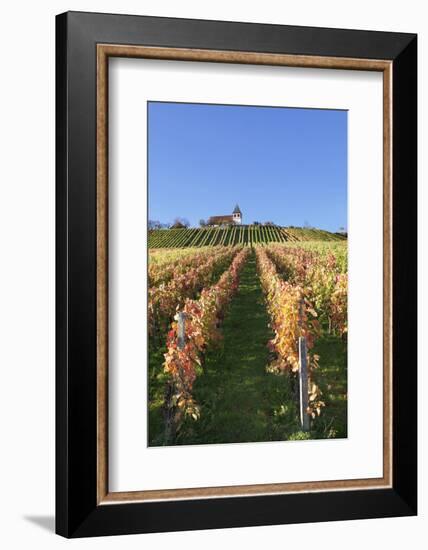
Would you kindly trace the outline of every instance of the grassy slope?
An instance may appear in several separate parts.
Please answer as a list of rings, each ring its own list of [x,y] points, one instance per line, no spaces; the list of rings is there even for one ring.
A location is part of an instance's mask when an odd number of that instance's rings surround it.
[[[322,230],[303,228],[284,228],[276,226],[253,226],[230,226],[219,228],[214,227],[181,229],[155,230],[149,232],[149,248],[176,248],[224,245],[234,245],[239,244],[250,245],[265,244],[271,242],[282,242],[323,241],[341,241],[346,240],[342,236]]]
[[[323,392],[323,397],[327,405],[320,417],[315,420],[310,433],[300,432],[296,403],[293,393],[297,388],[287,375],[283,376],[267,373],[265,368],[269,359],[266,345],[272,334],[268,326],[268,318],[259,281],[256,272],[254,253],[244,267],[238,293],[231,305],[223,325],[224,340],[220,348],[212,351],[206,356],[205,371],[197,380],[194,387],[194,394],[202,410],[201,420],[195,422],[189,418],[176,444],[195,444],[266,441],[334,437],[346,437],[346,346],[339,338],[325,334],[319,341],[314,351],[321,356],[320,367],[316,372],[316,380]],[[163,424],[160,410],[164,379],[162,374],[151,380],[150,431],[152,444],[162,444]],[[163,349],[150,357],[150,368],[159,372]]]
[[[316,418],[312,425],[312,437],[323,438],[328,438],[332,437],[339,438],[347,437],[347,346],[339,337],[328,335],[324,330],[324,335],[316,342],[313,352],[320,355],[320,365],[314,374],[314,380],[321,389],[326,406],[323,410],[320,417]]]

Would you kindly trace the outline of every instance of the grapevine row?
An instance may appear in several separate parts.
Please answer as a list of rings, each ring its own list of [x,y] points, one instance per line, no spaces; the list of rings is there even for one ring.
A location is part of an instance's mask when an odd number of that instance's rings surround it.
[[[187,299],[184,304],[182,310],[185,316],[185,341],[184,346],[180,347],[178,337],[178,318],[172,323],[167,340],[167,351],[165,355],[164,370],[169,376],[171,381],[169,399],[165,406],[174,411],[174,421],[176,425],[186,416],[190,416],[197,420],[200,415],[200,408],[193,398],[192,391],[193,385],[203,361],[203,357],[207,349],[215,344],[221,337],[219,326],[227,306],[238,289],[240,273],[249,253],[249,249],[242,249],[234,258],[229,268],[222,275],[216,284],[208,288],[204,288],[198,300]]]
[[[314,342],[320,331],[317,315],[308,297],[307,289],[303,286],[291,284],[280,277],[273,262],[270,258],[265,248],[256,248],[257,267],[261,283],[265,296],[267,308],[271,321],[271,327],[274,332],[274,337],[269,343],[270,350],[274,353],[275,357],[269,367],[270,371],[281,373],[287,372],[295,374],[299,371],[298,341],[300,336],[305,338],[308,351],[313,348]],[[307,412],[313,416],[319,415],[325,403],[320,399],[321,393],[314,381],[310,380],[309,387],[309,408]],[[318,356],[308,353],[307,360],[309,379],[313,370],[317,366]]]
[[[347,272],[343,271],[347,268],[342,258],[329,251],[321,253],[314,250],[279,246],[271,246],[267,249],[269,255],[286,279],[290,282],[305,288],[309,298],[321,320],[328,320],[330,329],[343,337],[347,331],[347,303],[348,285]]]
[[[320,240],[325,241],[341,241],[345,239],[339,235],[322,230],[305,228],[287,228],[271,225],[247,225],[240,226],[170,229],[153,230],[149,231],[148,248],[175,248],[226,245],[249,245],[266,244],[271,242],[306,241]]]
[[[207,247],[203,249],[192,249],[186,254],[178,254],[167,261],[164,262],[160,261],[158,262],[154,261],[150,257],[148,271],[149,287],[159,286],[160,284],[169,282],[174,276],[182,275],[192,267],[196,267],[207,260],[208,257],[218,250],[214,248],[209,248]]]
[[[231,261],[237,250],[233,248],[219,248],[214,250],[200,265],[193,265],[183,272],[179,272],[167,283],[149,288],[148,295],[148,324],[149,336],[152,340],[156,337],[166,332],[170,321],[178,308],[182,306],[186,298],[192,298],[206,286],[211,284],[217,273],[223,271]]]

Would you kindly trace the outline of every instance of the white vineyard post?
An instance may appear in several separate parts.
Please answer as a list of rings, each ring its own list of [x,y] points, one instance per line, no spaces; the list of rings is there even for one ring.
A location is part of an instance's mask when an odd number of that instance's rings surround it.
[[[176,428],[175,407],[172,406],[171,400],[174,393],[174,388],[171,382],[167,390],[167,409],[165,419],[165,445],[170,445],[176,436]],[[183,349],[185,345],[185,322],[186,314],[183,312],[178,312],[178,329],[177,342],[179,349]]]
[[[299,379],[300,401],[300,418],[303,431],[309,431],[310,427],[310,420],[307,412],[308,404],[308,383],[307,362],[306,337],[299,337]]]

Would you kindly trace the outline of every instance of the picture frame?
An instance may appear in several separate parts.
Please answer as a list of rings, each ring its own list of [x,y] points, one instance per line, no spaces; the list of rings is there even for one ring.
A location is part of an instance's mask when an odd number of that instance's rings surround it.
[[[417,362],[416,339],[417,313],[416,279],[417,267],[417,146],[417,35],[411,34],[88,13],[69,12],[56,17],[56,457],[56,533],[66,537],[78,537],[341,520],[415,515],[417,511]],[[156,492],[147,496],[144,490],[118,494],[109,492],[108,481],[108,188],[108,61],[112,56],[256,65],[374,71],[383,73],[383,337],[384,477],[377,479],[341,480],[257,486],[211,488]]]

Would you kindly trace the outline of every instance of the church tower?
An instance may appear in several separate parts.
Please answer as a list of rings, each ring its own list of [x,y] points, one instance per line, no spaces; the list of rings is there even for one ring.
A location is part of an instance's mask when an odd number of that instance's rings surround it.
[[[241,224],[242,222],[242,213],[237,203],[234,209],[232,216],[233,216],[233,220],[235,224]]]

